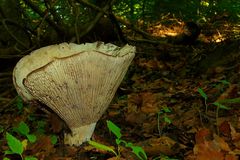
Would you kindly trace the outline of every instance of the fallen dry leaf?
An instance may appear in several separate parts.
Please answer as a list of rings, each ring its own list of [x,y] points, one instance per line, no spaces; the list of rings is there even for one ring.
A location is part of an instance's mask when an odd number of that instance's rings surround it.
[[[57,117],[57,115],[53,113],[49,113],[49,121],[51,128],[51,129],[53,132],[54,133],[59,133],[63,130],[64,126],[64,124],[63,120],[60,119],[58,115]]]
[[[237,132],[234,127],[230,124],[231,134],[232,140],[234,145],[239,149],[240,147],[240,133]]]
[[[196,155],[196,160],[224,160],[224,155],[219,149],[215,149],[213,146],[213,143],[210,141],[206,141],[195,145],[193,150],[195,155]]]
[[[236,94],[237,96],[237,93],[236,93],[238,89],[238,85],[236,84],[230,84],[229,88],[223,93],[218,97],[217,101],[223,100],[229,98],[235,97]]]
[[[161,153],[167,155],[173,155],[177,153],[182,149],[186,148],[187,147],[183,145],[166,136],[163,136],[159,138],[151,138],[145,141],[137,143],[137,145],[142,147],[147,154],[147,155],[154,156],[158,156],[160,152]]]
[[[56,152],[55,151],[54,145],[51,142],[51,140],[49,136],[42,136],[37,139],[39,140],[27,149],[31,151],[31,155],[36,155],[43,158],[46,157],[52,153]]]
[[[195,138],[196,144],[204,143],[206,139],[210,138],[211,135],[209,130],[207,128],[203,128],[201,129],[196,133]]]
[[[210,131],[207,129],[202,129],[197,133],[195,137],[196,139],[196,143],[193,150],[197,160],[224,160],[226,159],[225,156],[229,155],[230,152],[232,154],[233,152],[226,141],[221,137],[215,134],[214,133],[212,137]],[[233,158],[230,156],[228,156],[228,158]]]
[[[128,113],[125,115],[125,119],[129,124],[134,125],[139,124],[143,124],[143,123],[146,119],[147,118],[146,114],[143,113],[139,111],[140,112],[136,112]]]
[[[224,121],[219,125],[219,130],[221,134],[223,134],[225,136],[229,136],[231,132],[230,126],[229,123],[230,122]]]
[[[231,151],[230,147],[229,146],[225,141],[224,139],[215,134],[213,135],[214,139],[213,141],[215,144],[216,145],[219,147],[220,147],[221,150],[229,152],[230,151]]]
[[[142,100],[142,102],[141,111],[145,113],[155,113],[159,112],[159,109],[157,100],[156,95],[150,92],[145,92],[141,94]]]
[[[226,155],[225,158],[225,160],[239,160],[239,157],[235,155]]]

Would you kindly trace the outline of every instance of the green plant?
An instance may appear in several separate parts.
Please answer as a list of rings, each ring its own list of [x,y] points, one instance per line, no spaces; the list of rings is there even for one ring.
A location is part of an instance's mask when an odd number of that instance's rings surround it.
[[[240,102],[240,97],[238,100],[238,98],[236,99],[227,99],[219,101],[214,101],[216,102],[210,103],[217,107],[216,114],[216,127],[217,125],[218,127],[218,125],[219,109],[230,110],[230,108],[222,104],[221,102],[227,101],[232,102],[232,101],[235,102]],[[204,98],[205,102],[205,108],[206,106],[205,113],[207,114],[208,105],[207,102],[208,97],[206,93],[200,88],[198,88],[198,91],[203,98]],[[217,129],[218,135],[219,133],[219,128],[217,127]]]
[[[171,110],[166,106],[165,106],[158,112],[157,116],[158,114],[158,131],[160,136],[162,133],[162,129],[160,127],[160,123],[163,122],[168,123],[166,124],[171,124],[172,122],[172,120],[168,117],[167,113],[171,113]]]
[[[7,132],[6,133],[6,138],[9,149],[10,150],[6,150],[4,154],[5,154],[6,157],[6,155],[11,154],[16,154],[20,156],[22,160],[37,160],[37,158],[32,156],[29,156],[23,157],[23,153],[25,148],[26,148],[28,141],[29,140],[23,139],[25,140],[21,141],[11,134]],[[9,158],[5,157],[4,158],[3,160],[10,160]]]
[[[14,132],[21,136],[26,137],[22,141],[8,132],[6,132],[6,138],[7,144],[9,148],[8,150],[4,151],[5,156],[4,158],[3,160],[9,160],[9,159],[6,155],[12,154],[16,154],[20,156],[22,160],[36,160],[38,159],[33,156],[25,156],[24,153],[25,149],[26,149],[29,142],[31,143],[35,143],[37,139],[37,138],[34,134],[30,134],[30,129],[28,125],[24,122],[23,121],[19,123],[17,127],[13,127],[12,130]],[[37,132],[38,133],[42,134],[44,132],[42,131],[45,124],[44,121],[39,121],[37,128]],[[56,144],[58,140],[56,135],[52,135],[50,136],[51,142],[54,146]],[[39,131],[40,129],[40,132],[38,132]]]
[[[58,140],[58,139],[56,135],[52,135],[50,136],[51,142],[54,146],[57,142]]]
[[[127,147],[131,148],[133,153],[141,160],[147,160],[147,156],[145,152],[140,146],[136,146],[131,143],[121,139],[122,135],[121,133],[121,129],[116,125],[112,122],[111,121],[107,121],[107,126],[110,131],[116,136],[116,138],[115,140],[118,148],[116,149],[118,150],[117,152],[113,149],[110,147],[103,144],[98,143],[94,141],[89,141],[89,144],[93,146],[98,149],[104,150],[113,153],[116,157],[120,157],[120,147],[121,145]]]
[[[224,90],[224,88],[228,87],[230,84],[231,83],[226,80],[219,80],[218,82],[213,84],[212,86],[216,88],[220,91],[223,92]]]
[[[212,104],[216,106],[217,106],[217,116],[218,114],[218,110],[221,109],[229,110],[231,108],[229,108],[222,104],[220,103],[227,102],[233,102],[235,103],[240,102],[240,98],[237,98],[233,99],[228,99],[212,102],[214,103],[210,103]],[[207,113],[208,106],[207,101],[208,97],[206,93],[200,88],[198,88],[198,91],[203,98],[204,98],[205,102],[205,106],[206,108],[205,112]]]
[[[14,127],[13,130],[21,135],[26,137],[31,143],[34,143],[36,140],[37,139],[35,135],[29,133],[30,131],[29,127],[28,126],[25,122],[24,123],[23,121],[19,123],[18,127]]]

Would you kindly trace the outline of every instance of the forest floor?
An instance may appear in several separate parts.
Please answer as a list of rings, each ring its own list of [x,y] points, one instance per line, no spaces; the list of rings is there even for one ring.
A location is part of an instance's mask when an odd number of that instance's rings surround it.
[[[120,154],[120,158],[116,158],[114,154],[110,152],[98,149],[86,143],[79,147],[63,145],[63,136],[62,131],[64,127],[54,115],[46,113],[40,109],[39,104],[24,104],[19,97],[18,98],[10,79],[5,85],[8,85],[8,90],[2,91],[0,99],[0,159],[7,158],[14,159],[22,159],[20,155],[9,152],[4,155],[9,149],[11,139],[7,138],[6,134],[9,133],[25,145],[21,153],[22,157],[32,156],[44,160],[113,160],[117,159],[126,160],[138,160],[137,156],[132,152],[130,148],[123,145],[116,145],[115,139],[115,135],[110,133],[106,123],[109,119],[121,129],[122,139],[142,148],[147,155],[149,160],[179,160],[183,159],[188,160],[235,160],[239,159],[240,151],[240,83],[239,79],[240,75],[240,54],[239,41],[229,41],[223,43],[207,45],[200,44],[192,45],[153,45],[140,43],[136,43],[137,51],[135,59],[134,59],[124,80],[118,90],[114,99],[106,112],[98,122],[94,133],[92,139],[96,142],[110,147]],[[29,140],[29,135],[36,135],[36,139],[32,144]],[[23,134],[21,127],[26,129]]]

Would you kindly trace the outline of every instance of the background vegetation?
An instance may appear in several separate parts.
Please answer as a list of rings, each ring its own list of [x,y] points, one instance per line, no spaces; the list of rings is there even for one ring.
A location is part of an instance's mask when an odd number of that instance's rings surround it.
[[[239,80],[240,72],[240,0],[234,0],[0,0],[0,159],[19,159],[34,160],[38,159],[63,160],[76,159],[87,160],[91,159],[106,160],[113,160],[119,158],[130,160],[141,159],[159,160],[176,159],[200,160],[223,159],[237,160],[239,153],[239,120],[240,114],[239,110],[240,84]],[[110,42],[121,46],[127,43],[136,46],[137,50],[136,56],[109,109],[98,123],[92,142],[95,146],[70,147],[63,144],[64,123],[53,114],[47,114],[40,109],[42,105],[34,103],[25,104],[15,91],[12,81],[12,70],[20,58],[34,50],[44,46],[64,42],[83,43],[96,41]],[[116,124],[117,132],[104,122],[111,119]],[[105,148],[105,152],[96,148]],[[109,134],[109,129],[114,134]]]

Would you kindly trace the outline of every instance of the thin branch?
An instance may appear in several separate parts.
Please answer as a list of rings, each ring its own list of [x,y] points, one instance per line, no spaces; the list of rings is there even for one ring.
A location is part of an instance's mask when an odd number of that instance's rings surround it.
[[[79,36],[79,37],[83,37],[84,36],[88,33],[89,33],[99,20],[104,14],[106,11],[107,13],[108,8],[109,10],[110,8],[113,4],[115,1],[116,0],[112,0],[110,4],[106,4],[103,8],[101,13],[100,11],[96,16],[94,20],[92,22],[86,29],[83,33],[82,31],[80,35]],[[80,3],[88,4],[90,6],[94,6],[94,5],[89,3],[84,0],[76,0]],[[100,7],[95,6],[95,7],[99,8]]]
[[[107,15],[108,17],[111,14],[113,14],[117,20],[119,22],[125,25],[129,28],[133,29],[136,32],[144,36],[145,38],[150,39],[155,39],[157,38],[153,36],[146,32],[145,32],[134,25],[133,25],[129,22],[117,16],[116,16],[112,13],[107,12],[107,10],[101,8],[93,4],[88,2],[85,0],[78,0],[76,1],[84,5],[100,12]],[[112,1],[111,3],[111,7],[113,5],[114,1]]]
[[[35,12],[41,16],[43,18],[45,17],[45,13],[37,6],[30,0],[23,0],[26,4],[27,5]],[[64,29],[63,29],[56,24],[48,15],[46,18],[46,20],[56,31],[59,35],[61,35],[65,33]]]
[[[27,49],[28,47],[29,46],[25,45],[25,43],[18,39],[18,37],[14,35],[14,34],[8,26],[8,24],[15,26],[18,28],[22,29],[22,31],[26,33],[28,35],[28,34],[23,27],[16,23],[12,21],[7,19],[3,19],[1,22],[4,28],[8,33],[16,42],[22,46]],[[29,42],[31,43],[30,37],[28,36]]]
[[[62,20],[59,14],[57,14],[56,9],[55,10],[54,6],[57,2],[58,1],[51,2],[53,1],[44,0],[45,6],[53,16],[53,18],[56,22],[58,24],[63,24]]]

